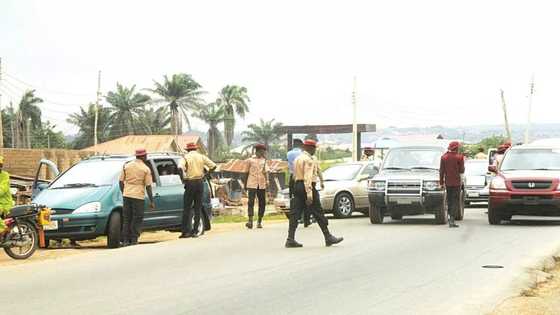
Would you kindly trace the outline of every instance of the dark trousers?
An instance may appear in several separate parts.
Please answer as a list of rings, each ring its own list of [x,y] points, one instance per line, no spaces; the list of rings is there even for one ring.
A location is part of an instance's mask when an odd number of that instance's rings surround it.
[[[124,242],[132,242],[137,241],[140,235],[141,234],[145,208],[145,203],[144,199],[139,199],[124,197],[123,200],[123,220],[122,237],[121,237]]]
[[[254,209],[255,199],[258,198],[258,216],[260,222],[263,216],[264,216],[266,204],[266,190],[264,189],[248,189],[248,215],[250,219],[252,219],[254,215]]]
[[[199,228],[202,208],[203,183],[202,180],[187,180],[185,183],[184,201],[184,205],[181,230],[183,234],[197,233]],[[194,226],[192,226],[193,214],[193,207],[194,209]]]
[[[457,214],[459,210],[460,202],[460,187],[446,187],[447,196],[448,214],[451,216],[455,217]]]
[[[322,231],[325,236],[329,235],[328,225],[328,221],[322,210],[319,193],[314,186],[312,190],[313,194],[313,200],[312,204],[308,206],[306,205],[307,195],[303,181],[296,181],[294,193],[295,197],[294,208],[290,212],[289,229],[288,238],[294,240],[297,227],[303,211],[306,210],[315,218]]]
[[[289,185],[290,210],[291,209],[295,208],[295,201],[291,199],[294,198],[295,190],[295,182],[293,174],[290,174]],[[304,224],[306,225],[310,225],[311,221],[311,214],[306,210],[307,206],[305,204],[305,208],[301,210],[301,215],[300,219],[303,220]]]

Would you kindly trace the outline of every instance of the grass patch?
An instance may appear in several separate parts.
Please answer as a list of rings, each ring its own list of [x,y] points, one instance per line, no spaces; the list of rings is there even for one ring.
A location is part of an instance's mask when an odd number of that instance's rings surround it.
[[[212,224],[231,223],[240,223],[248,221],[246,216],[238,215],[226,215],[224,216],[214,216],[212,220]],[[286,220],[286,216],[283,214],[268,214],[263,217],[263,221],[265,221]]]

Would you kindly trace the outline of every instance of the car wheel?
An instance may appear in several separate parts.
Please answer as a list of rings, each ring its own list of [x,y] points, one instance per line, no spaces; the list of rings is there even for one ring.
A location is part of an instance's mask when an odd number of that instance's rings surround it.
[[[334,204],[333,210],[335,217],[340,218],[344,218],[351,217],[354,210],[354,201],[351,195],[348,193],[343,192],[336,196]]]
[[[122,227],[121,218],[121,214],[118,212],[113,212],[110,217],[107,230],[107,248],[118,248],[120,244],[121,238],[121,231]]]
[[[372,204],[370,204],[369,211],[369,215],[371,224],[382,224],[384,219],[384,213],[383,209]]]
[[[497,225],[501,223],[502,219],[502,217],[499,211],[490,203],[488,205],[488,221],[490,225]]]
[[[403,216],[404,215],[398,214],[392,214],[391,217],[393,220],[402,220]]]
[[[438,224],[446,224],[448,219],[448,210],[446,197],[445,195],[442,201],[442,204],[439,209],[438,208],[435,214],[435,223]]]
[[[464,217],[465,205],[465,196],[463,191],[460,192],[460,197],[459,208],[458,212],[455,217],[455,220],[460,221],[462,221]]]

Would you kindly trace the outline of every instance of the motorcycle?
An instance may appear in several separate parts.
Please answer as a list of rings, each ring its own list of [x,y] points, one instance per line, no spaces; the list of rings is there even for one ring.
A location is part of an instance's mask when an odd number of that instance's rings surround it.
[[[5,230],[0,233],[0,247],[2,247],[8,256],[14,259],[26,259],[33,255],[33,254],[39,246],[45,247],[45,237],[43,227],[51,224],[51,210],[44,205],[31,204],[13,207],[7,216],[4,220]]]

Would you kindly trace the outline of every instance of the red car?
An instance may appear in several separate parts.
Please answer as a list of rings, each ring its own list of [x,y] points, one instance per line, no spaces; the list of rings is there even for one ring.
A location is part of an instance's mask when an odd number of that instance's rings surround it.
[[[560,216],[560,146],[526,145],[522,145],[508,150],[498,170],[490,165],[489,170],[498,174],[490,183],[490,190],[488,210],[488,220],[491,225],[500,224],[502,220],[510,220],[513,215],[554,216]]]

